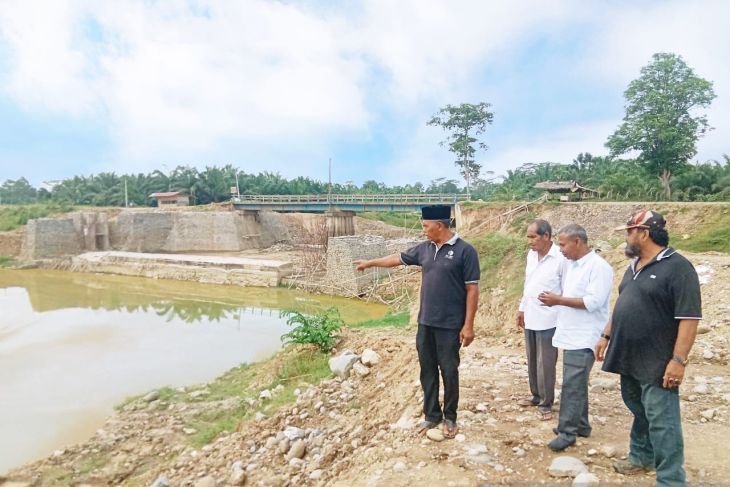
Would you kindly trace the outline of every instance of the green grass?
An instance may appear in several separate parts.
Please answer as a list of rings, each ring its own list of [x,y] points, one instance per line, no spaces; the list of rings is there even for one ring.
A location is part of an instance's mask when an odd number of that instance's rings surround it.
[[[51,215],[64,213],[74,210],[72,206],[56,203],[50,203],[46,204],[20,205],[8,205],[0,206],[0,231],[9,231],[24,225],[31,219],[47,217]]]
[[[391,313],[386,314],[383,318],[362,321],[351,325],[350,328],[376,328],[389,327],[402,328],[408,325],[409,319],[409,313],[407,310],[391,314]]]
[[[712,220],[711,224],[693,234],[687,239],[682,239],[680,235],[675,235],[670,232],[670,246],[680,250],[692,252],[701,252],[714,251],[726,253],[730,253],[730,211],[725,211]]]
[[[16,264],[16,260],[13,256],[8,256],[0,255],[0,268],[5,267],[12,267]]]
[[[420,220],[420,216],[418,213],[394,212],[365,212],[357,214],[359,217],[371,220],[381,221],[390,225],[409,229],[420,230],[421,226]]]
[[[527,244],[525,238],[499,232],[490,232],[470,240],[479,254],[481,275],[481,284],[485,289],[494,287],[502,283],[498,273],[502,267],[507,268],[509,273],[518,272],[520,267],[524,267],[524,259],[527,249]],[[506,292],[511,294],[516,288],[521,288],[522,282],[518,279],[510,279]]]

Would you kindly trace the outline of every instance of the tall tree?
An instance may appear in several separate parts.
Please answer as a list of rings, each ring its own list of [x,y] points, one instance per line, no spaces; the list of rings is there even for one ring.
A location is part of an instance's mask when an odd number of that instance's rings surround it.
[[[612,155],[616,156],[631,151],[639,151],[639,160],[649,166],[650,171],[660,179],[666,199],[671,199],[671,184],[672,175],[686,166],[689,159],[695,155],[697,139],[711,129],[704,114],[697,113],[698,109],[708,107],[715,97],[711,82],[698,77],[679,55],[668,53],[658,53],[653,55],[651,63],[641,69],[641,76],[630,83],[624,94],[626,101],[626,112],[623,122],[606,143]]]
[[[440,110],[428,121],[426,125],[439,126],[450,133],[445,140],[441,142],[442,146],[448,144],[449,150],[457,156],[455,162],[466,182],[467,196],[470,195],[471,182],[479,177],[481,166],[475,161],[476,148],[487,150],[487,145],[476,138],[484,133],[487,127],[493,120],[493,113],[487,110],[492,105],[485,102],[476,104],[463,103],[458,106],[448,105]]]

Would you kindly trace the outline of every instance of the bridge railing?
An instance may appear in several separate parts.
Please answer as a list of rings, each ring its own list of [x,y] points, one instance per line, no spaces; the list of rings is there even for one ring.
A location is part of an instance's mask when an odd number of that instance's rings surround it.
[[[466,201],[467,196],[459,194],[330,194],[316,194],[314,195],[243,195],[233,199],[234,202],[266,204],[299,203],[342,204],[348,203],[377,204],[377,203],[402,204],[453,204],[460,201]]]

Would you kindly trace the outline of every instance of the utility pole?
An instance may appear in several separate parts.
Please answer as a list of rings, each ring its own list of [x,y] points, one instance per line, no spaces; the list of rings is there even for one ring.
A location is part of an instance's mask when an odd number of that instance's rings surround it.
[[[235,169],[235,173],[236,185],[237,198],[240,199],[240,190],[238,176],[238,169]]]
[[[128,194],[127,179],[125,175],[124,180],[124,186],[125,204],[125,208],[128,208]]]
[[[332,160],[330,156],[329,161],[329,173],[328,194],[328,204],[331,210],[332,203],[331,199],[332,189]]]

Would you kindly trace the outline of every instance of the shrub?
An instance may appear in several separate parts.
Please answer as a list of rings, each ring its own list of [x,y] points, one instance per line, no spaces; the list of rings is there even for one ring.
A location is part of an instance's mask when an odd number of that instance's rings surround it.
[[[310,344],[314,345],[323,352],[330,352],[340,338],[337,334],[344,325],[344,321],[340,318],[339,311],[333,307],[328,309],[322,314],[306,314],[296,311],[287,311],[282,314],[287,317],[287,322],[288,326],[297,325],[289,332],[281,336],[281,340],[286,344]]]

